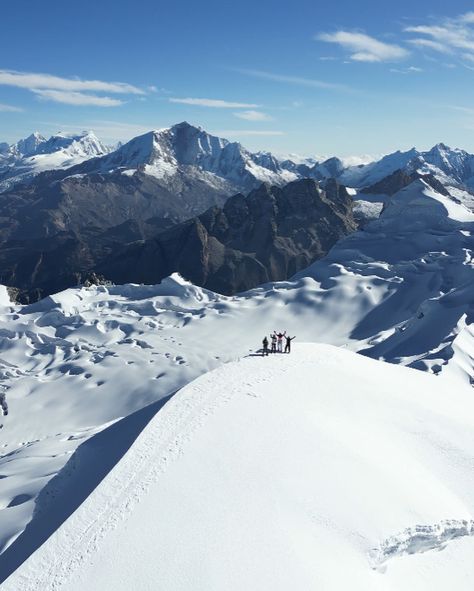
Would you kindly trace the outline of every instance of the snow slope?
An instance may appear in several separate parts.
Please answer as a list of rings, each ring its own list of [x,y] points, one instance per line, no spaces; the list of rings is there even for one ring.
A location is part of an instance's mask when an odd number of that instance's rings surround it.
[[[290,356],[250,357],[206,374],[180,391],[149,423],[126,454],[74,514],[3,586],[4,591],[47,589],[119,591],[133,589],[214,590],[270,589],[383,590],[471,590],[474,573],[474,475],[471,464],[474,453],[474,400],[468,387],[453,389],[431,375],[378,362],[335,347],[300,344]]]
[[[157,286],[105,286],[71,289],[24,308],[10,304],[5,289],[0,298],[0,369],[2,393],[9,415],[0,418],[0,547],[0,578],[10,571],[12,557],[27,557],[36,547],[37,535],[30,535],[31,530],[52,533],[100,481],[126,450],[115,449],[115,458],[96,468],[94,483],[52,520],[46,499],[56,498],[57,480],[71,482],[67,461],[75,457],[79,482],[90,466],[82,457],[96,456],[95,448],[115,448],[108,440],[109,428],[126,431],[131,442],[150,417],[144,407],[157,405],[197,376],[259,348],[263,335],[277,329],[286,329],[300,341],[330,343],[395,363],[427,370],[454,392],[461,391],[474,380],[473,235],[474,216],[463,204],[439,194],[420,179],[390,198],[380,218],[338,243],[327,256],[292,281],[269,284],[235,297],[226,297],[195,287],[175,275]],[[38,526],[37,516],[43,514],[47,527]]]
[[[364,227],[364,231],[357,232],[338,242],[326,258],[317,262],[298,276],[310,276],[320,284],[319,297],[322,309],[318,311],[318,323],[320,327],[323,314],[328,313],[329,322],[346,327],[350,339],[358,342],[357,350],[363,350],[367,355],[439,373],[454,375],[470,383],[473,377],[474,344],[469,327],[473,320],[474,265],[472,256],[474,251],[474,214],[461,204],[436,192],[422,180],[417,180],[391,198],[380,218]]]

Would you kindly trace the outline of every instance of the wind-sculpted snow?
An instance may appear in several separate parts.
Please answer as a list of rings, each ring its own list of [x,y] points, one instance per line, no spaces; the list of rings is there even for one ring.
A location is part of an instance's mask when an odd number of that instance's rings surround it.
[[[324,260],[316,263],[298,276],[308,274],[319,282],[324,291],[325,306],[340,325],[350,326],[351,318],[355,320],[349,335],[367,355],[437,372],[448,369],[469,381],[473,374],[474,343],[469,326],[474,318],[474,273],[473,264],[474,242],[474,214],[460,203],[439,194],[419,179],[392,197],[380,218],[364,227],[364,231],[353,234],[338,243]]]
[[[473,379],[474,340],[473,317],[473,215],[463,204],[437,193],[420,179],[389,199],[380,218],[338,243],[327,256],[291,281],[269,284],[234,297],[225,297],[194,286],[175,275],[156,286],[124,285],[70,289],[28,306],[11,305],[6,289],[0,290],[0,366],[2,405],[9,413],[0,419],[0,548],[26,559],[25,533],[39,527],[34,518],[44,501],[45,492],[57,476],[63,483],[79,445],[85,444],[116,422],[163,400],[201,374],[259,349],[263,336],[276,329],[286,330],[299,341],[330,343],[395,363],[409,365],[438,375],[425,385],[445,382],[451,392],[463,391]],[[451,507],[440,515],[413,516],[376,536],[367,552],[395,533],[421,523],[436,523],[444,519],[472,519],[458,508]],[[457,446],[463,462],[470,460],[468,439]],[[114,463],[108,461],[98,473],[102,479]],[[451,448],[449,442],[438,443],[442,454]],[[380,396],[385,397],[386,381],[381,379]],[[75,506],[65,503],[64,519]],[[80,462],[79,474],[87,474],[89,468]],[[0,573],[6,573],[7,562],[0,563]]]
[[[474,504],[473,455],[474,401],[468,386],[452,391],[449,385],[432,375],[371,360],[342,349],[323,345],[297,345],[291,355],[253,356],[210,372],[183,388],[153,417],[118,463],[56,532],[4,584],[5,591],[68,590],[98,589],[102,591],[156,588],[184,590],[301,589],[396,591],[444,591],[447,579],[457,591],[470,591],[474,574],[472,527]],[[11,546],[10,560],[23,551],[21,543]],[[112,439],[104,430],[102,448]],[[90,452],[98,448],[91,439]],[[124,428],[116,424],[116,436]],[[144,419],[130,417],[133,424]]]

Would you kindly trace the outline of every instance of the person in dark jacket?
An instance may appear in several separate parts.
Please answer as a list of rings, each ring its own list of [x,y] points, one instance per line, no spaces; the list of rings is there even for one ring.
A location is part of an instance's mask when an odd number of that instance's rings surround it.
[[[295,336],[293,337],[286,336],[285,339],[286,337],[285,353],[290,353],[291,351],[291,341],[295,339],[296,338]]]
[[[271,353],[276,353],[277,341],[277,337],[275,333],[275,331],[271,336]]]
[[[268,356],[269,352],[268,350],[268,346],[269,342],[266,336],[265,336],[262,342],[263,345],[262,356]]]

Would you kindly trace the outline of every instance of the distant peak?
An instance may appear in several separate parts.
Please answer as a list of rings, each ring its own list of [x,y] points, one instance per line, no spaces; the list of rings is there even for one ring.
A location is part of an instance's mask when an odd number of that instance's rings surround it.
[[[183,121],[174,125],[169,129],[174,130],[184,130],[182,129],[189,130],[195,130],[201,132],[205,131],[202,127],[194,125],[186,121]]]
[[[451,148],[442,142],[438,143],[430,150],[431,152],[436,151],[451,151]]]

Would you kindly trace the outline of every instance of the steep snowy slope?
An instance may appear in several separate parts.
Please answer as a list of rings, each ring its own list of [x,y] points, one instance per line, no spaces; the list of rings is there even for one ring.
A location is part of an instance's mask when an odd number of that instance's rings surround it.
[[[39,134],[35,133],[11,146],[0,160],[0,193],[10,190],[17,184],[30,181],[39,174],[44,171],[68,168],[91,158],[101,156],[111,151],[90,131],[77,135],[58,133],[47,140]]]
[[[385,591],[470,590],[474,574],[474,479],[472,470],[474,415],[474,400],[468,386],[454,391],[447,384],[427,374],[374,361],[334,347],[301,345],[289,356],[246,359],[207,374],[180,391],[150,422],[123,458],[70,519],[2,586],[6,591],[48,589],[83,590],[173,589],[177,590],[307,589]]]

